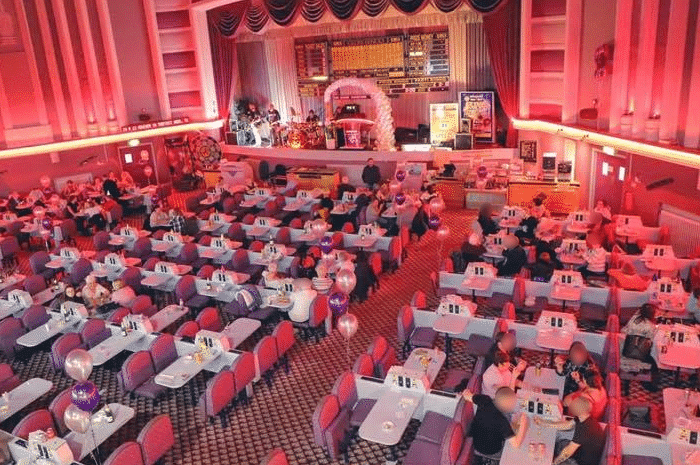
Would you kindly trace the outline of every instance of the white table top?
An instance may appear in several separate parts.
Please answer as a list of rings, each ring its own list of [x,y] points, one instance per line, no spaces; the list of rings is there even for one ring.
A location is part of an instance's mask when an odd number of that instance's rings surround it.
[[[431,386],[437,377],[446,359],[446,353],[437,349],[416,348],[411,353],[402,366],[407,369],[419,371],[424,371]],[[428,367],[424,368],[421,362],[421,358],[426,356],[429,357]]]
[[[519,448],[515,448],[511,445],[510,441],[506,441],[501,457],[500,463],[507,464],[530,465],[536,465],[551,464],[554,458],[554,449],[556,438],[556,431],[553,427],[538,426],[530,419],[528,429]],[[544,450],[541,460],[537,454],[530,453],[531,443],[537,451],[537,444],[544,444]]]
[[[556,328],[548,328],[546,329],[538,329],[537,334],[536,341],[535,341],[538,346],[546,349],[561,351],[568,351],[573,341],[574,333],[568,330]]]
[[[688,405],[686,406],[685,390],[676,388],[665,388],[663,391],[663,398],[664,414],[666,426],[666,435],[675,427],[675,421],[679,418],[691,418],[693,409],[700,404],[700,393],[693,390],[688,390]]]
[[[539,375],[536,374],[536,367],[531,366],[526,369],[524,376],[523,385],[530,390],[555,389],[559,389],[559,398],[563,397],[565,382],[565,376],[559,376],[554,369],[542,367]]]
[[[153,327],[153,331],[157,332],[161,331],[181,318],[189,312],[189,308],[185,306],[173,305],[168,305],[149,318]]]
[[[268,227],[258,226],[253,226],[246,231],[246,235],[253,237],[258,237],[266,235],[270,230],[272,228]]]
[[[5,289],[18,283],[24,280],[26,277],[25,275],[16,273],[12,275],[3,279],[0,283],[0,291]]]
[[[192,352],[181,356],[170,365],[158,374],[155,378],[155,382],[160,385],[170,388],[179,388],[183,386],[209,365],[214,363],[222,354],[217,353],[198,364],[193,355],[196,350],[193,346]]]
[[[264,300],[267,306],[279,309],[289,309],[293,304],[292,300],[287,296],[280,296],[275,293],[268,296]]]
[[[227,253],[227,250],[223,249],[219,249],[208,247],[199,251],[199,256],[203,258],[212,259],[216,259]]]
[[[359,428],[359,436],[365,440],[388,446],[396,445],[401,440],[402,436],[412,417],[422,400],[422,396],[417,393],[394,389],[386,389],[379,398]]]
[[[235,348],[242,343],[256,331],[261,327],[261,321],[247,318],[238,318],[225,327],[221,334],[227,337],[229,340],[231,348]]]
[[[93,365],[98,366],[102,365],[126,349],[133,343],[146,336],[145,333],[138,331],[131,331],[125,337],[121,333],[121,328],[111,327],[112,332],[112,336],[108,338],[96,346],[89,350],[89,352],[93,358]]]
[[[469,323],[469,317],[465,315],[455,314],[445,314],[440,316],[433,322],[433,328],[435,331],[451,335],[461,334],[465,330]]]
[[[0,422],[4,421],[30,404],[51,390],[53,386],[52,382],[39,378],[33,378],[26,381],[11,391],[7,392],[7,405],[4,398],[0,398]]]
[[[465,289],[479,291],[485,291],[489,289],[493,282],[493,278],[477,276],[471,276],[462,281],[460,286]]]
[[[1,320],[10,316],[23,309],[17,304],[4,299],[0,299],[0,320]]]
[[[552,290],[549,297],[555,300],[570,301],[579,301],[581,298],[581,288],[572,286],[555,285]]]
[[[680,264],[677,259],[673,258],[664,258],[657,257],[650,259],[641,259],[647,269],[655,271],[675,271],[680,268]]]
[[[65,259],[61,258],[56,258],[51,260],[45,264],[45,267],[53,269],[60,269],[70,265],[71,262]]]
[[[90,428],[85,434],[81,434],[73,432],[68,433],[64,438],[67,442],[73,454],[79,461],[104,442],[113,434],[134,417],[134,409],[125,405],[110,402],[109,407],[114,416],[114,420],[111,424],[106,421],[101,410],[92,415],[92,420]]]
[[[356,239],[352,244],[354,247],[363,248],[370,248],[375,245],[379,238],[379,236],[366,236],[364,239],[360,238]]]
[[[676,325],[672,326],[668,325],[659,325],[656,332],[653,343],[654,353],[658,362],[663,365],[677,368],[692,369],[700,368],[700,341],[697,335],[697,330],[692,327]],[[677,331],[685,332],[686,336],[683,342],[670,341],[665,341],[666,332]],[[665,352],[661,347],[666,346]]]
[[[43,290],[34,295],[33,296],[33,303],[36,305],[44,305],[48,302],[52,300],[64,292],[65,286],[64,284],[59,284],[58,289],[55,289],[53,286]]]
[[[175,276],[160,274],[151,274],[141,280],[141,284],[148,287],[159,287],[171,280]]]
[[[27,347],[35,347],[57,335],[64,332],[69,332],[76,328],[82,321],[80,318],[71,319],[67,323],[61,314],[54,312],[50,312],[51,318],[48,322],[23,335],[17,339],[17,344]]]
[[[177,244],[173,242],[159,241],[155,241],[155,242],[152,246],[152,250],[158,252],[167,252],[173,249],[177,246]]]

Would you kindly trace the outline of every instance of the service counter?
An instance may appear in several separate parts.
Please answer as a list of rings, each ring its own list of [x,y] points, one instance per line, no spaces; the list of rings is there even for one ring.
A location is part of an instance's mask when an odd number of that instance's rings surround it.
[[[567,214],[580,208],[580,187],[579,183],[575,181],[569,182],[545,181],[514,177],[509,180],[507,203],[512,206],[517,206],[528,207],[532,205],[532,199],[541,193],[547,194],[544,205],[552,214],[563,215]]]

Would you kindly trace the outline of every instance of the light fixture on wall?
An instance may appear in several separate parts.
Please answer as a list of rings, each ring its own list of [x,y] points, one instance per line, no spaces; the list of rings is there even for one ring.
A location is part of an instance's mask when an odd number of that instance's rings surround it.
[[[130,147],[135,147],[139,145],[140,145],[140,140],[135,138],[136,139],[132,139],[128,140],[127,145]]]

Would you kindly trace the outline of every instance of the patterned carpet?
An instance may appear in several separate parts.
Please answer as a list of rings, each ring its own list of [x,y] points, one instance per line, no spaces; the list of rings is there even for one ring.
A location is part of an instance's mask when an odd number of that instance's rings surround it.
[[[91,378],[101,389],[103,400],[124,403],[136,409],[136,417],[104,444],[102,450],[103,459],[124,441],[134,440],[145,423],[159,413],[169,413],[175,426],[176,442],[173,451],[163,461],[168,464],[258,464],[269,450],[279,447],[285,450],[291,464],[333,464],[321,449],[313,444],[311,417],[318,400],[329,392],[337,376],[344,370],[349,368],[345,340],[335,331],[317,343],[299,341],[290,354],[290,373],[286,376],[282,370],[276,372],[271,389],[263,383],[256,384],[250,405],[238,405],[228,414],[228,426],[223,428],[218,418],[213,425],[192,405],[193,388],[198,399],[210,375],[202,374],[183,388],[170,392],[167,398],[157,402],[141,398],[131,399],[122,395],[117,385],[116,372],[128,354],[124,354],[108,366],[95,368]],[[421,241],[410,245],[408,259],[394,274],[384,275],[380,281],[380,289],[365,302],[353,304],[349,310],[359,318],[359,331],[348,344],[352,361],[365,350],[375,335],[382,334],[398,349],[396,341],[396,318],[399,307],[409,302],[414,291],[423,290],[429,297],[431,306],[438,303],[431,289],[429,273],[438,269],[439,255],[458,247],[464,239],[466,225],[470,224],[472,212],[456,211],[443,213],[443,220],[452,232],[442,248],[433,233],[428,233]],[[47,345],[24,361],[14,360],[11,365],[23,379],[37,376],[53,381],[54,389],[27,409],[4,423],[0,427],[10,431],[23,413],[47,406],[53,397],[73,383],[62,373],[54,373],[50,363]],[[383,464],[389,449],[356,438],[351,445],[349,453],[350,463]],[[451,367],[472,368],[475,359],[467,355],[460,340],[454,343]],[[633,382],[630,398],[640,402],[660,404],[661,393],[649,394]],[[414,420],[398,448],[399,459],[404,456],[418,426]],[[91,238],[79,238],[79,247],[87,249],[93,248]],[[250,350],[263,334],[257,334],[241,348]],[[175,194],[170,202],[183,206],[185,194]],[[27,253],[23,252],[20,268],[28,272]],[[142,218],[134,216],[127,221],[135,226],[141,226]],[[672,383],[672,378],[663,376],[664,385]],[[480,313],[499,313],[481,308]]]

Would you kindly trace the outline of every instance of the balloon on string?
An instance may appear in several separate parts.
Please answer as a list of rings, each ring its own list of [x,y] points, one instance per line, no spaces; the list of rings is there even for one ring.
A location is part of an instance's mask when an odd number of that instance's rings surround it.
[[[349,341],[356,333],[358,329],[358,320],[356,316],[350,313],[346,313],[338,319],[337,328],[340,333],[345,339]]]
[[[430,200],[430,208],[432,213],[439,214],[445,209],[445,204],[442,198],[438,197],[435,197]]]
[[[92,356],[86,349],[73,349],[67,356],[64,364],[64,368],[67,375],[80,383],[86,381],[89,377],[93,369],[93,361]]]
[[[402,182],[405,180],[406,176],[406,172],[402,170],[398,170],[395,175],[397,181],[401,183]]]
[[[332,238],[328,236],[324,236],[321,240],[320,242],[320,246],[321,250],[324,254],[330,254],[333,249],[333,243]]]
[[[150,165],[146,165],[143,170],[144,175],[148,178],[150,178],[153,173],[153,169]],[[150,180],[149,181],[150,183]]]
[[[348,295],[342,292],[336,292],[331,295],[328,302],[330,309],[337,315],[343,315],[347,310],[349,306],[349,299]]]
[[[98,406],[100,399],[100,395],[97,386],[90,381],[85,381],[74,386],[71,392],[71,402],[80,409],[86,412],[91,412]]]
[[[44,229],[49,230],[52,228],[52,222],[50,218],[44,218],[42,221],[42,225]]]
[[[401,192],[400,192],[396,194],[394,200],[396,204],[400,206],[403,205],[406,199],[406,195]]]
[[[401,189],[401,185],[398,181],[392,180],[389,185],[389,189],[392,194],[397,194]]]
[[[64,424],[72,431],[79,434],[83,434],[87,432],[89,428],[91,419],[91,413],[82,410],[73,404],[69,404],[64,413]]]
[[[324,234],[325,233],[327,229],[327,225],[325,221],[321,219],[317,219],[312,222],[311,225],[312,230],[315,234],[319,236]]]
[[[447,226],[441,225],[436,231],[436,235],[439,241],[444,242],[450,234],[450,230]]]
[[[431,229],[435,230],[440,226],[441,222],[440,218],[438,216],[434,215],[429,218],[428,224]]]
[[[357,282],[356,277],[353,271],[347,269],[343,269],[337,273],[336,278],[336,283],[339,289],[345,294],[349,294],[353,291],[355,287]]]

